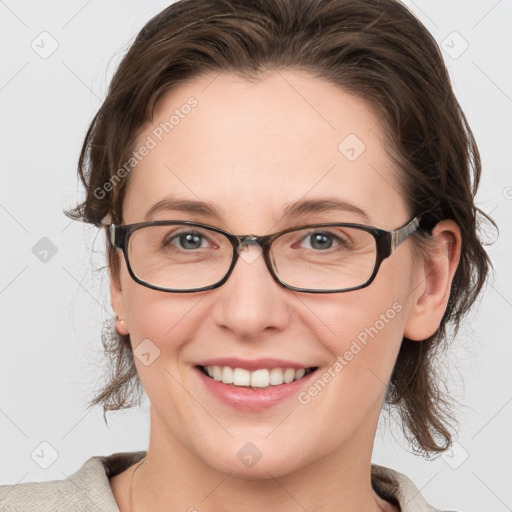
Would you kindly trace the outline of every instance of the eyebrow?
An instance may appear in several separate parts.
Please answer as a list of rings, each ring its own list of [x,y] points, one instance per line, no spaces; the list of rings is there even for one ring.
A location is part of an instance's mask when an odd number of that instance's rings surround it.
[[[353,204],[337,198],[326,197],[322,198],[300,200],[286,206],[282,216],[284,220],[288,220],[298,216],[313,213],[320,213],[330,211],[342,211],[356,214],[370,224],[370,217],[364,210]],[[194,214],[222,219],[222,215],[218,209],[212,203],[208,202],[180,199],[168,196],[158,202],[149,209],[145,217],[147,221],[154,214],[161,211],[181,211]]]

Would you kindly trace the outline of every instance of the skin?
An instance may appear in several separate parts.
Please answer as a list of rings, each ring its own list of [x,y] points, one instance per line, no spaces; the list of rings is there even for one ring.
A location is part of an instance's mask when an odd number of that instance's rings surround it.
[[[140,379],[150,401],[151,430],[147,458],[133,479],[134,510],[184,510],[195,507],[200,511],[245,511],[390,511],[399,510],[373,493],[370,481],[371,454],[383,398],[403,337],[421,341],[435,332],[443,316],[460,251],[460,231],[454,222],[445,220],[435,227],[433,249],[425,259],[414,259],[410,238],[385,261],[371,286],[347,293],[305,294],[284,289],[272,279],[261,256],[248,263],[241,258],[227,282],[216,290],[187,294],[164,293],[144,287],[131,280],[122,256],[119,276],[111,276],[111,303],[120,319],[115,327],[122,334],[129,333],[134,349],[146,338],[160,349],[160,355],[147,367],[135,358]],[[143,221],[149,208],[170,193],[180,198],[213,202],[222,215],[218,218],[178,211],[158,212],[151,220],[179,219],[200,221],[239,234],[265,234],[301,224],[328,222],[360,222],[391,230],[410,220],[408,205],[398,184],[398,173],[387,154],[377,113],[363,100],[325,81],[288,69],[251,82],[231,74],[205,75],[167,93],[158,105],[152,122],[141,128],[138,139],[142,144],[154,129],[193,95],[199,104],[134,168],[123,207],[124,224]],[[226,356],[245,358],[277,357],[319,367],[320,376],[366,327],[370,326],[397,301],[403,308],[308,405],[301,405],[295,396],[268,410],[244,413],[221,403],[205,389],[192,367],[203,358]],[[369,223],[350,210],[313,213],[284,223],[282,215],[285,206],[302,198],[339,197],[367,211]],[[129,511],[128,492],[134,466],[111,479],[112,490],[122,512]],[[355,161],[350,161],[337,149],[341,141],[352,132],[367,146]],[[240,462],[236,452],[250,440],[263,453],[261,458],[251,469]]]

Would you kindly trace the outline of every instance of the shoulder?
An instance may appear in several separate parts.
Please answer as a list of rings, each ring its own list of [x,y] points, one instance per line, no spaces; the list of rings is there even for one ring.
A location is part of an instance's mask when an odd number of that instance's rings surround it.
[[[43,482],[27,482],[0,486],[0,511],[5,512],[25,512],[29,510],[36,510],[40,512],[83,512],[94,510],[100,510],[104,512],[118,512],[118,508],[110,487],[109,478],[119,473],[144,456],[146,452],[126,452],[122,453],[116,453],[109,456],[95,456],[90,458],[74,473],[63,480],[55,480]]]
[[[414,483],[404,474],[390,468],[374,464],[372,464],[372,482],[377,493],[383,498],[395,502],[399,505],[401,512],[459,512],[453,511],[442,510],[435,508],[426,501]]]

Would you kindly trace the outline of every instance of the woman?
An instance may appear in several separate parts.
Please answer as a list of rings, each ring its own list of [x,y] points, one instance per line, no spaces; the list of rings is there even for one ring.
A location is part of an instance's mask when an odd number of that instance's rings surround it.
[[[92,402],[112,411],[130,405],[142,387],[150,399],[151,438],[147,451],[93,457],[69,480],[2,488],[6,510],[93,510],[132,512],[151,510],[198,510],[433,511],[409,477],[370,462],[381,407],[394,406],[400,411],[405,432],[417,452],[439,454],[451,445],[449,400],[440,393],[432,367],[437,347],[446,339],[447,326],[457,326],[478,295],[490,265],[477,235],[474,199],[480,172],[478,148],[452,91],[437,45],[421,23],[401,4],[392,0],[273,0],[243,1],[181,0],[164,10],[143,28],[114,75],[106,100],[93,120],[83,145],[79,166],[88,197],[70,216],[105,228],[115,323],[113,378]]]

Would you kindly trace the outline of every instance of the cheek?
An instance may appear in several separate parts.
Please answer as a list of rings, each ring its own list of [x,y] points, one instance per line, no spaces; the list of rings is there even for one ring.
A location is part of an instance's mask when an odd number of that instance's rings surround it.
[[[176,382],[185,382],[187,366],[183,364],[183,347],[197,336],[196,332],[201,321],[198,317],[200,297],[196,295],[170,294],[149,289],[134,283],[126,294],[130,336],[136,368],[142,385],[154,407],[164,407],[175,425],[180,425],[180,418],[186,423],[186,416],[192,414],[194,403],[190,403],[182,396],[181,388]]]
[[[176,294],[156,291],[141,285],[132,280],[125,267],[123,268],[122,282],[128,329],[135,357],[145,347],[144,343],[151,348],[151,344],[155,345],[154,351],[163,355],[176,352],[188,340],[192,339],[199,323],[198,314],[199,306],[204,294]]]
[[[401,345],[409,307],[410,295],[406,276],[407,270],[404,266],[401,277],[389,267],[384,267],[381,275],[367,288],[336,296],[309,296],[302,299],[306,306],[301,319],[331,356],[331,363],[323,376],[318,376],[324,380],[333,383],[332,389],[336,389],[336,400],[340,399],[348,404],[361,399],[371,402],[384,392],[388,382]]]
[[[308,323],[310,328],[335,359],[343,358],[345,362],[360,361],[352,366],[370,365],[375,366],[388,363],[393,359],[397,348],[402,341],[405,322],[405,309],[403,300],[400,296],[387,293],[381,299],[377,297],[378,293],[370,293],[361,291],[353,291],[351,296],[346,295],[341,299],[328,303],[320,303],[308,300],[308,310],[319,313],[315,315],[309,315]]]
[[[139,288],[131,290],[127,295],[127,316],[130,320],[129,327],[132,343],[135,347],[143,339],[147,338],[152,339],[156,343],[161,343],[161,340],[183,340],[188,338],[195,323],[196,310],[201,298],[197,295],[181,295],[177,298],[171,294],[145,288],[134,283]]]
[[[322,322],[317,318],[310,327],[317,333],[317,338],[325,349],[331,354],[331,363],[317,372],[317,377],[297,397],[305,416],[321,418],[326,437],[330,438],[335,445],[337,440],[350,437],[363,425],[380,410],[403,336],[404,316],[404,308],[399,300],[390,299],[378,301],[360,300],[355,293],[354,298],[341,305],[322,306]]]

